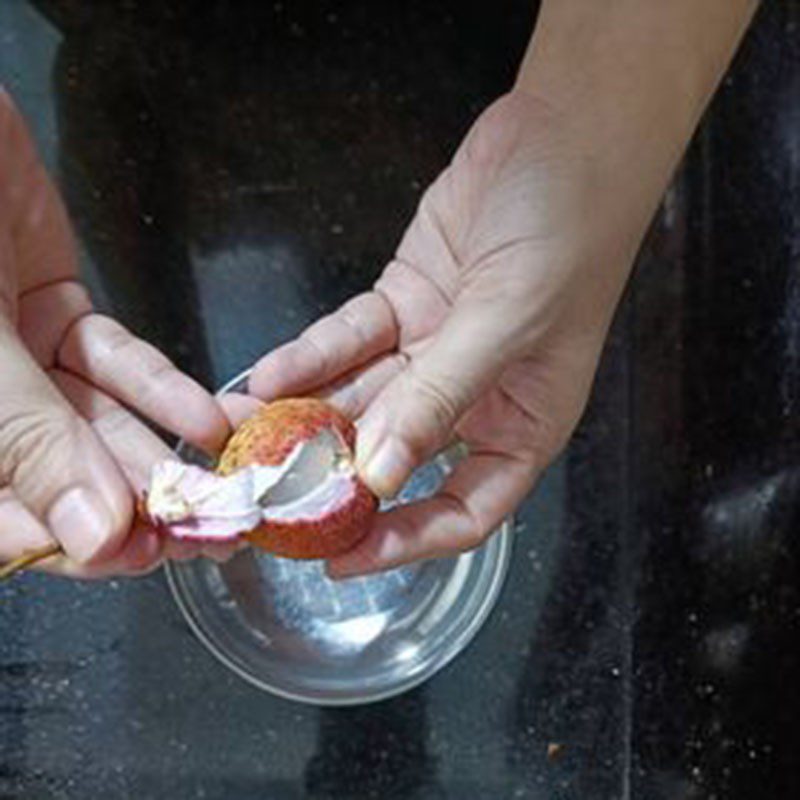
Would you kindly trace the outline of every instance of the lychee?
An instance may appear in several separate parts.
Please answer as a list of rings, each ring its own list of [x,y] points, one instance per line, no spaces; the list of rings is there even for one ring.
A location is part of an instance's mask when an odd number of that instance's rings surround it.
[[[329,558],[350,549],[365,535],[378,505],[375,497],[357,476],[352,459],[356,433],[353,423],[326,402],[309,398],[280,400],[267,405],[240,426],[229,441],[214,472],[173,461],[155,465],[145,500],[147,515],[169,535],[190,539],[225,541],[241,538],[274,554],[297,559]]]

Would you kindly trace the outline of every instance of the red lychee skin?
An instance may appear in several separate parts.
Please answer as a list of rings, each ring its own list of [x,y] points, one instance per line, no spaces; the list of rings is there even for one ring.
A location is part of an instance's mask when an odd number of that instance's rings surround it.
[[[355,448],[356,431],[351,421],[330,405],[320,400],[309,398],[290,398],[270,403],[241,425],[230,439],[219,460],[217,471],[224,476],[250,464],[277,465],[283,462],[299,442],[309,440],[325,429],[337,430],[351,451]],[[254,545],[276,555],[296,559],[326,559],[347,551],[366,535],[377,508],[377,499],[361,481],[355,478],[355,495],[349,503],[322,518],[284,522],[265,522],[244,536]]]

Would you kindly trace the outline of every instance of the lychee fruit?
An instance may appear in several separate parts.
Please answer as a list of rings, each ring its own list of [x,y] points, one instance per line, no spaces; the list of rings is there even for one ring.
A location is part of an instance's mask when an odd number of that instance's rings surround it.
[[[166,534],[188,539],[227,541],[241,538],[276,555],[298,559],[328,558],[351,549],[367,532],[377,507],[377,499],[356,475],[352,458],[356,433],[353,423],[337,410],[321,400],[307,398],[279,400],[265,406],[238,428],[222,453],[215,472],[173,461],[156,464],[145,500],[146,513]]]

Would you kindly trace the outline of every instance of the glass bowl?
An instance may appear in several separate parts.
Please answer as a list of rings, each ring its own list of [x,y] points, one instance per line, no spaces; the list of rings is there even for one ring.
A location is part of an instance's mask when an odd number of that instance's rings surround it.
[[[300,562],[276,557],[250,547],[223,564],[204,559],[167,564],[166,575],[176,601],[193,632],[219,660],[251,684],[285,698],[319,705],[338,706],[362,704],[395,696],[427,680],[460,653],[479,631],[497,600],[507,572],[512,544],[512,521],[508,518],[482,547],[456,557],[428,561],[373,576],[337,581],[327,579],[322,562]],[[407,503],[432,494],[461,455],[457,447],[443,453],[416,471],[394,503]],[[245,390],[248,372],[225,384],[220,393]],[[177,450],[184,459],[199,462],[201,456],[182,444]]]

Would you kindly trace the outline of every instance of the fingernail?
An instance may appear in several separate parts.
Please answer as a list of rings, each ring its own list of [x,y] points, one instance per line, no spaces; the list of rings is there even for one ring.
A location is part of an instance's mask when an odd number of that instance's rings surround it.
[[[82,487],[78,487],[68,490],[57,498],[47,514],[47,522],[53,534],[69,556],[80,563],[87,563],[104,547],[111,530],[110,515],[104,503],[91,491]]]
[[[413,463],[404,444],[395,438],[390,436],[381,441],[368,457],[359,471],[362,478],[378,497],[392,497],[397,494],[413,468]]]

